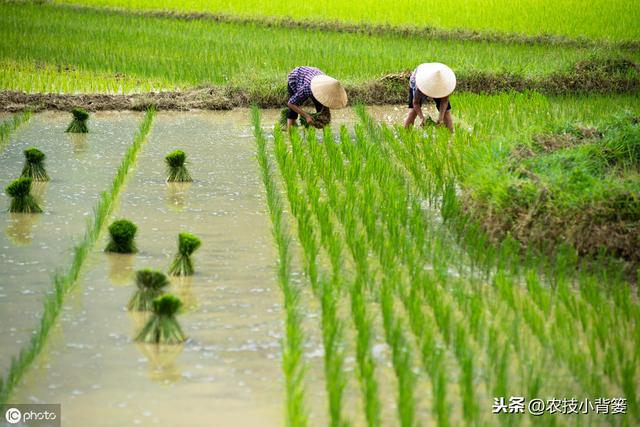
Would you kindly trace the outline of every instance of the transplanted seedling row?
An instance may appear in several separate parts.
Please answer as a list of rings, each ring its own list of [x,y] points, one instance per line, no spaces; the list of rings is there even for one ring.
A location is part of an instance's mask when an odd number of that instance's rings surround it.
[[[412,345],[400,325],[405,322],[410,326],[424,371],[430,379],[433,393],[432,414],[440,426],[461,416],[470,424],[484,418],[482,404],[490,405],[492,396],[522,394],[523,387],[531,397],[552,397],[558,393],[590,395],[593,390],[605,395],[628,397],[630,413],[637,414],[637,397],[633,384],[637,374],[633,364],[634,345],[638,343],[637,315],[627,286],[622,286],[610,296],[601,293],[588,274],[570,274],[571,258],[559,257],[556,263],[565,263],[563,268],[537,270],[537,259],[521,267],[516,245],[508,241],[494,249],[467,218],[468,234],[457,241],[452,230],[460,230],[461,224],[452,222],[458,217],[455,178],[462,168],[466,145],[451,144],[449,138],[437,132],[427,136],[378,126],[361,111],[361,124],[355,127],[355,140],[342,128],[340,143],[335,143],[329,130],[325,132],[320,145],[312,131],[302,143],[295,132],[289,136],[290,150],[275,131],[275,151],[298,229],[311,283],[323,271],[315,271],[308,262],[318,259],[318,242],[331,258],[341,244],[329,236],[341,236],[352,256],[356,277],[366,277],[366,287],[352,287],[360,294],[371,292],[379,298],[384,329],[398,383],[398,416],[402,426],[415,424],[414,360],[409,356]],[[376,416],[368,417],[372,395],[362,392],[369,425],[375,425]],[[358,348],[358,372],[366,372],[367,362]],[[425,203],[440,211],[446,222],[442,223],[436,216],[436,210],[424,210]],[[544,360],[562,362],[547,370]],[[606,301],[601,316],[596,302]],[[364,328],[356,320],[359,340]],[[451,356],[458,364],[451,372]],[[458,388],[451,386],[457,372]],[[358,298],[352,291],[352,308]],[[341,275],[350,274],[332,266]],[[343,233],[335,233],[338,224]],[[576,343],[585,341],[587,348]],[[575,283],[578,293],[571,290]]]

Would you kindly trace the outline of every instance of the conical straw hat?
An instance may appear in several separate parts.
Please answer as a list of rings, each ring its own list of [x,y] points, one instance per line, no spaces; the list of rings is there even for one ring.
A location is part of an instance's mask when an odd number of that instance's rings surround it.
[[[322,105],[331,109],[337,109],[344,108],[347,104],[347,95],[345,90],[339,81],[331,77],[324,75],[317,75],[312,78],[311,83],[311,91],[313,95]]]
[[[451,94],[456,86],[456,78],[454,72],[447,65],[440,63],[425,63],[418,66],[416,73],[416,85],[421,92],[431,98],[442,98]]]

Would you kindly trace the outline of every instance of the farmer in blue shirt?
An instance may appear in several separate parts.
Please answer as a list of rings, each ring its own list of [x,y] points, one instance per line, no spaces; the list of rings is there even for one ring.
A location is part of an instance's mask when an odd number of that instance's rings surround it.
[[[338,80],[332,78],[326,75],[318,68],[306,66],[302,66],[296,68],[288,74],[288,93],[289,99],[287,105],[289,109],[287,113],[287,119],[288,127],[293,126],[299,114],[303,116],[309,124],[313,124],[313,119],[310,114],[304,111],[301,107],[306,100],[310,97],[318,113],[325,109],[335,109],[344,108],[347,103],[347,95],[345,90]]]
[[[420,117],[422,127],[425,123],[425,118],[422,111],[422,105],[425,100],[430,99],[434,101],[439,112],[439,117],[436,123],[442,125],[446,125],[449,130],[453,132],[453,124],[450,111],[451,105],[448,98],[455,88],[456,84],[456,78],[454,72],[446,65],[439,63],[425,63],[418,66],[411,75],[410,82],[408,107],[410,109],[403,125],[408,128],[414,124],[416,117]]]

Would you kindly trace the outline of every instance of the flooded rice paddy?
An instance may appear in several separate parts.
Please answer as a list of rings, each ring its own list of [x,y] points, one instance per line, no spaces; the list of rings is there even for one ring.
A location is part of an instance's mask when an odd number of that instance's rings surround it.
[[[111,219],[126,218],[138,225],[137,244],[139,252],[133,255],[104,254],[106,235],[93,251],[73,292],[66,297],[64,310],[42,352],[13,396],[16,401],[62,403],[64,426],[87,426],[99,418],[101,425],[253,425],[283,425],[283,384],[280,358],[283,329],[282,295],[275,280],[275,251],[255,157],[255,146],[246,110],[221,113],[159,113]],[[130,143],[139,114],[95,114],[87,140],[74,141],[62,131],[67,123],[67,114],[39,114],[18,133],[2,157],[4,181],[20,173],[22,149],[35,144],[48,154],[47,165],[52,178],[44,200],[45,214],[31,221],[21,244],[16,243],[16,220],[4,213],[6,233],[2,237],[2,349],[18,349],[34,327],[41,309],[41,295],[52,287],[51,272],[69,262],[72,241],[81,234],[99,192],[105,189],[126,147]],[[134,343],[132,338],[145,319],[126,311],[126,305],[134,290],[134,271],[147,267],[166,271],[177,248],[177,233],[188,230],[204,242],[194,256],[196,274],[189,278],[172,278],[170,291],[180,297],[186,306],[178,320],[189,339],[183,346],[162,348]],[[309,360],[308,391],[312,424],[326,424],[326,401],[322,365],[323,352],[318,324],[318,308],[311,295],[306,295],[307,310],[304,328],[308,330],[305,357]],[[176,149],[185,150],[193,184],[166,184],[163,156]],[[356,386],[347,391],[348,413],[360,425]],[[380,341],[375,353],[384,361],[386,348]],[[12,351],[1,352],[5,368]],[[387,413],[392,417],[392,399],[390,395]],[[347,360],[347,369],[354,369],[355,360]],[[335,121],[351,122],[350,114]],[[267,117],[275,122],[278,112],[274,111]],[[393,375],[390,369],[382,369],[382,375]],[[7,198],[2,198],[2,208],[6,210]],[[294,277],[303,280],[298,270]]]

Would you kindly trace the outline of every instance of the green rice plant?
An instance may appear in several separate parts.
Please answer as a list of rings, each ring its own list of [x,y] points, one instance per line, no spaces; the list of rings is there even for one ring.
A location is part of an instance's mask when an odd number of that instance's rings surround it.
[[[316,128],[321,129],[328,125],[331,120],[331,114],[329,108],[323,107],[320,112],[309,113],[313,120],[311,125]],[[301,126],[308,129],[310,125],[307,121],[305,116],[300,115],[299,120]]]
[[[175,276],[189,276],[194,274],[193,264],[190,256],[200,247],[201,243],[200,239],[189,233],[180,233],[178,237],[178,251],[169,269],[169,274]]]
[[[127,305],[127,309],[131,311],[152,311],[153,307],[153,303],[156,298],[162,295],[164,291],[163,289],[169,285],[169,281],[165,275],[162,272],[149,269],[144,269],[136,272],[136,276],[135,280],[137,289]]]
[[[110,237],[110,240],[105,249],[105,252],[124,253],[128,254],[137,252],[137,250],[134,239],[137,231],[137,226],[130,221],[123,219],[112,222],[108,229]]]
[[[180,344],[184,342],[186,338],[175,316],[178,312],[182,305],[181,300],[175,296],[170,294],[166,294],[155,298],[152,302],[152,315],[136,337],[135,341],[146,343],[171,345]]]
[[[9,212],[18,213],[41,213],[42,209],[38,205],[36,201],[30,193],[31,191],[32,178],[22,177],[13,181],[10,185],[6,187],[6,193],[12,198],[11,203],[9,208]]]
[[[45,154],[36,148],[32,147],[24,151],[25,159],[25,164],[22,171],[21,176],[30,178],[36,181],[48,181],[49,178],[44,167]]]
[[[580,9],[581,3],[575,1],[555,2],[548,0],[538,1],[528,0],[514,5],[512,9],[506,10],[502,2],[487,4],[479,0],[465,0],[455,5],[428,5],[434,10],[429,14],[415,16],[415,10],[411,2],[378,1],[368,0],[359,5],[345,5],[337,0],[333,0],[319,4],[304,4],[292,10],[290,2],[283,0],[274,1],[266,4],[253,0],[240,3],[229,3],[222,0],[207,1],[203,0],[165,0],[159,3],[148,3],[142,0],[58,0],[62,3],[145,11],[198,12],[210,13],[217,16],[239,15],[243,20],[250,16],[261,21],[269,17],[277,17],[293,26],[327,23],[326,28],[340,29],[343,23],[346,32],[353,24],[364,25],[367,31],[374,31],[379,25],[381,31],[392,31],[395,26],[404,32],[419,28],[427,28],[429,34],[442,29],[468,29],[475,36],[485,33],[495,38],[504,33],[510,33],[538,35],[553,40],[553,35],[562,35],[581,39],[585,37],[598,39],[637,40],[640,36],[640,32],[634,24],[640,19],[640,14],[623,1],[619,0],[608,2],[601,0],[593,2],[588,10]],[[456,38],[453,30],[447,38]]]
[[[13,114],[10,119],[5,120],[0,123],[0,153],[5,147],[9,140],[10,135],[23,124],[27,122],[31,118],[32,114],[31,110],[25,110],[24,112]]]
[[[165,158],[165,162],[167,166],[167,182],[191,182],[192,178],[186,168],[185,164],[186,158],[186,154],[181,150],[175,150],[167,155]]]
[[[73,118],[66,130],[66,132],[73,133],[88,133],[87,121],[89,117],[89,113],[82,108],[77,107],[72,109]]]
[[[290,238],[284,217],[282,201],[273,176],[273,168],[270,162],[266,146],[266,139],[260,125],[260,112],[254,105],[251,114],[257,148],[257,158],[260,168],[262,180],[265,187],[267,198],[267,204],[272,224],[274,238],[278,251],[278,279],[281,291],[283,292],[286,317],[285,322],[285,335],[283,342],[282,368],[285,376],[286,404],[286,425],[290,427],[304,426],[308,425],[308,418],[305,400],[304,378],[306,369],[303,357],[304,334],[301,325],[302,313],[299,305],[300,291],[290,280],[291,269]]]
[[[73,287],[79,277],[81,268],[91,249],[97,240],[106,220],[116,201],[129,171],[136,159],[150,129],[155,115],[155,110],[148,110],[134,138],[133,143],[125,154],[114,178],[109,191],[102,192],[94,211],[93,221],[89,222],[85,235],[74,247],[72,260],[66,271],[55,273],[53,280],[54,290],[44,298],[43,311],[39,324],[29,341],[12,360],[11,364],[3,380],[0,381],[0,405],[8,402],[13,391],[20,382],[29,367],[43,348],[50,330],[62,309],[64,297]]]

